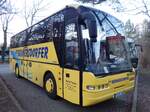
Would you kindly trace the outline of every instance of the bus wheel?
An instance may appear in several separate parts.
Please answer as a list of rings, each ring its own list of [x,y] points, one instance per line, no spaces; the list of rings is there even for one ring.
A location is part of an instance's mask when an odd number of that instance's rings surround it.
[[[44,81],[44,88],[48,96],[53,99],[57,99],[57,93],[56,82],[52,74],[48,73],[45,78]]]
[[[16,64],[15,70],[15,74],[17,78],[20,78],[19,72],[19,68]]]

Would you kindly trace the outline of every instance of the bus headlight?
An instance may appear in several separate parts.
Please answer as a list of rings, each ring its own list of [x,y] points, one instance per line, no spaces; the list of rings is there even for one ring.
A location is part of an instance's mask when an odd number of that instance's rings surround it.
[[[104,84],[100,85],[90,85],[86,86],[87,90],[104,90],[109,88],[109,85],[107,84]]]
[[[95,90],[95,86],[89,85],[85,88],[87,88],[87,90]]]

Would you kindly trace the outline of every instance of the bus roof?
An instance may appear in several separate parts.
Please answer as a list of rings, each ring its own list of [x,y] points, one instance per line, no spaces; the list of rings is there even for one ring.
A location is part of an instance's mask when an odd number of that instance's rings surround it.
[[[24,31],[32,27],[37,24],[50,17],[53,16],[58,13],[68,8],[74,8],[76,10],[80,9],[78,8],[81,7],[93,10],[100,11],[107,14],[112,16],[112,15],[107,13],[107,12],[102,11],[102,10],[91,7],[77,4],[69,4],[71,5],[66,5],[64,8],[59,11],[58,11],[43,19],[34,24],[27,28],[26,28],[23,30],[17,33],[11,37],[11,38]],[[122,20],[119,20],[119,19],[115,17],[117,19],[120,21]],[[114,17],[114,16],[113,15],[113,17]]]

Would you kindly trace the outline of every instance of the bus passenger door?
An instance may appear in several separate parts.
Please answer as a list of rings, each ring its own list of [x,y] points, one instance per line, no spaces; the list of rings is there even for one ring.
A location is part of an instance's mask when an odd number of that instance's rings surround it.
[[[80,84],[80,73],[78,64],[79,60],[79,49],[77,32],[76,23],[72,21],[70,21],[65,27],[65,39],[64,43],[65,41],[64,56],[64,75],[63,73],[64,79],[64,83],[63,81],[64,89],[64,99],[65,99],[71,102],[76,104],[80,104],[80,100],[79,102],[80,96],[80,90],[79,92]]]
[[[17,61],[19,68],[19,75],[22,76],[23,76],[24,72],[24,68],[23,61],[21,58],[19,61],[18,59],[18,63]]]
[[[24,62],[24,77],[27,79],[32,81],[32,61],[26,60]]]
[[[28,80],[35,82],[32,80],[33,76],[33,72],[37,69],[33,69],[33,65],[32,61],[28,61],[27,74],[27,75]]]
[[[23,59],[22,64],[23,62],[23,77],[27,79],[28,75],[28,60],[27,62],[28,58],[29,57],[24,56]],[[22,48],[25,50],[28,48],[26,47]]]
[[[24,65],[23,69],[24,73],[23,72],[23,77],[27,79],[28,77],[28,61],[24,60],[23,63],[23,67]]]

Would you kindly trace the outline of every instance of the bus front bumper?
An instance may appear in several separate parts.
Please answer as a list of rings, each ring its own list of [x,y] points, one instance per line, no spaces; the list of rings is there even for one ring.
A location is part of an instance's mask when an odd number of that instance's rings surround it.
[[[83,90],[83,106],[88,106],[96,104],[109,99],[113,98],[113,96],[119,93],[126,93],[133,89],[134,87],[134,83],[133,85],[134,82],[132,84],[132,85],[128,86],[130,85],[123,87],[121,87],[116,89],[112,88],[114,89],[109,89],[107,90],[94,92],[92,91],[87,91]]]

